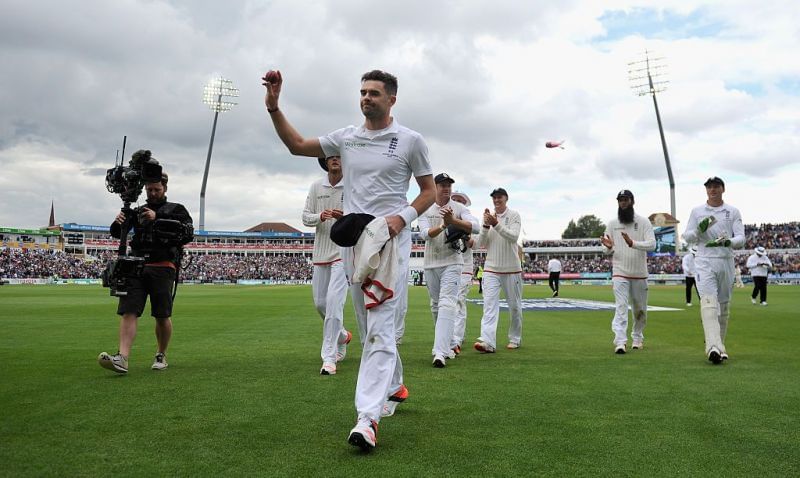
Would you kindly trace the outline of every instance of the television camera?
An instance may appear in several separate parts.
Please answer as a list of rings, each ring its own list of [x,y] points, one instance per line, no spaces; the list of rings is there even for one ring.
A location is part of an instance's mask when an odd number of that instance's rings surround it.
[[[124,204],[121,210],[126,219],[120,226],[120,242],[117,258],[110,261],[102,274],[102,286],[110,288],[110,296],[127,296],[128,279],[141,277],[145,262],[145,257],[127,255],[127,238],[131,228],[133,219],[141,211],[130,207],[131,203],[137,200],[146,183],[162,181],[162,168],[149,150],[140,150],[132,155],[129,165],[125,167],[119,159],[115,167],[107,170],[105,182],[108,191],[119,195]],[[175,247],[182,252],[181,246],[193,238],[193,227],[189,224],[184,224],[179,221],[167,219],[157,219],[143,234],[144,242],[162,247]],[[123,159],[127,136],[123,141]]]

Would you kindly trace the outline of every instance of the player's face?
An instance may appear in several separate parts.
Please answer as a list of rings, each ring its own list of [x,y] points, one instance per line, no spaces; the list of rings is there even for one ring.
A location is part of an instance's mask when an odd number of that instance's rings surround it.
[[[501,212],[505,210],[508,197],[504,195],[500,194],[496,194],[491,198],[496,211],[501,211]]]
[[[164,200],[166,191],[166,187],[162,183],[159,182],[155,183],[147,183],[145,187],[148,202],[154,203],[158,203]]]
[[[362,83],[360,94],[360,105],[362,112],[367,119],[380,119],[389,115],[389,111],[396,101],[396,97],[387,93],[383,82],[375,80],[367,80]]]
[[[340,156],[331,156],[326,159],[326,165],[330,173],[337,174],[341,173],[342,169],[341,164],[341,160]]]
[[[627,197],[622,197],[617,199],[619,208],[622,209],[627,209],[631,207],[633,203],[632,199]]]
[[[436,184],[437,194],[437,201],[439,204],[443,204],[449,201],[451,195],[452,189],[452,184],[448,181],[444,181],[444,182]]]
[[[724,186],[717,183],[712,183],[705,187],[709,201],[722,201],[722,196],[724,192]]]

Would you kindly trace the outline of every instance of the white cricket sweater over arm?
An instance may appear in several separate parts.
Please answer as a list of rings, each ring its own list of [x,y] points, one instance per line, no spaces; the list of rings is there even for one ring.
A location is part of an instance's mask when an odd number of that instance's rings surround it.
[[[386,217],[377,217],[366,226],[353,250],[354,264],[353,283],[361,283],[361,289],[365,296],[365,308],[370,309],[376,307],[393,297],[395,289],[399,256],[396,238],[390,238]]]
[[[605,233],[614,241],[613,249],[605,249],[613,253],[612,260],[612,276],[635,279],[644,279],[648,278],[647,259],[647,252],[655,249],[655,238],[652,226],[647,218],[634,213],[634,221],[628,224],[622,224],[616,217],[609,222]],[[626,233],[633,242],[633,246],[628,246],[622,236],[622,232]]]
[[[521,228],[521,218],[518,212],[508,208],[504,213],[498,216],[498,225],[488,228],[482,227],[478,241],[486,248],[486,258],[484,266],[484,272],[507,273],[521,273],[521,265],[517,243]]]
[[[739,209],[725,203],[718,207],[713,207],[705,203],[692,209],[686,228],[682,237],[690,244],[697,244],[697,256],[707,258],[718,258],[733,259],[733,249],[743,248],[745,241],[744,227]],[[731,240],[731,247],[706,247],[707,243],[723,235]],[[699,223],[705,218],[713,215],[715,222],[705,232],[701,232],[698,227]]]
[[[324,209],[343,209],[343,189],[341,180],[336,186],[331,186],[326,176],[311,184],[302,215],[303,224],[309,227],[316,227],[312,259],[313,265],[326,265],[340,260],[340,247],[333,242],[330,237],[330,231],[336,220],[330,219],[321,222],[320,215]]]

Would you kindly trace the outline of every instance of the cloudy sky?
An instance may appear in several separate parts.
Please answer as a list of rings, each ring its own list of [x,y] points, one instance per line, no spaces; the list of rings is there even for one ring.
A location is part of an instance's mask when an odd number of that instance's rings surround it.
[[[509,206],[521,211],[526,239],[557,239],[570,220],[592,213],[606,220],[616,213],[615,193],[624,187],[634,191],[638,213],[670,211],[669,185],[651,97],[633,93],[627,66],[648,50],[662,59],[669,87],[658,98],[676,185],[677,217],[685,221],[691,208],[705,200],[703,179],[715,174],[727,180],[726,200],[740,208],[746,223],[798,221],[796,188],[800,179],[800,25],[800,4],[795,0],[660,1],[592,0],[538,1],[407,0],[403,2],[272,0],[186,1],[101,0],[51,1],[5,0],[0,23],[0,53],[2,60],[0,138],[0,227],[38,227],[46,225],[53,200],[58,223],[109,224],[122,202],[104,189],[104,171],[112,166],[124,135],[128,136],[126,161],[136,149],[150,149],[171,175],[169,199],[186,204],[198,225],[200,188],[214,113],[202,101],[203,85],[221,74],[241,89],[236,108],[220,115],[206,197],[206,230],[242,230],[264,221],[282,221],[306,231],[299,219],[309,184],[322,173],[315,160],[290,156],[276,136],[264,109],[261,77],[267,69],[280,69],[285,77],[281,108],[300,133],[314,137],[362,120],[357,104],[360,74],[374,68],[390,71],[400,79],[395,119],[425,136],[435,172],[447,171],[472,198],[474,213],[490,206],[489,190],[501,186],[510,192]],[[544,143],[565,139],[565,149],[546,149]]]

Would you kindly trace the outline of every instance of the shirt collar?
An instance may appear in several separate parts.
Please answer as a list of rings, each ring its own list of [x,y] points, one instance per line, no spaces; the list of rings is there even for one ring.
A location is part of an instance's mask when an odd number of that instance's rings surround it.
[[[399,133],[399,125],[397,121],[392,117],[391,123],[385,128],[381,130],[368,130],[363,124],[359,126],[355,134],[356,136],[367,139],[375,139],[383,136],[395,134]]]
[[[706,203],[704,203],[706,210],[717,211],[719,211],[725,209],[726,205],[727,204],[723,202],[720,206],[713,206],[709,205],[706,201]]]
[[[343,186],[343,178],[339,180],[339,181],[335,186],[331,185],[327,174],[323,177],[322,182],[322,186],[332,188],[342,188]]]

